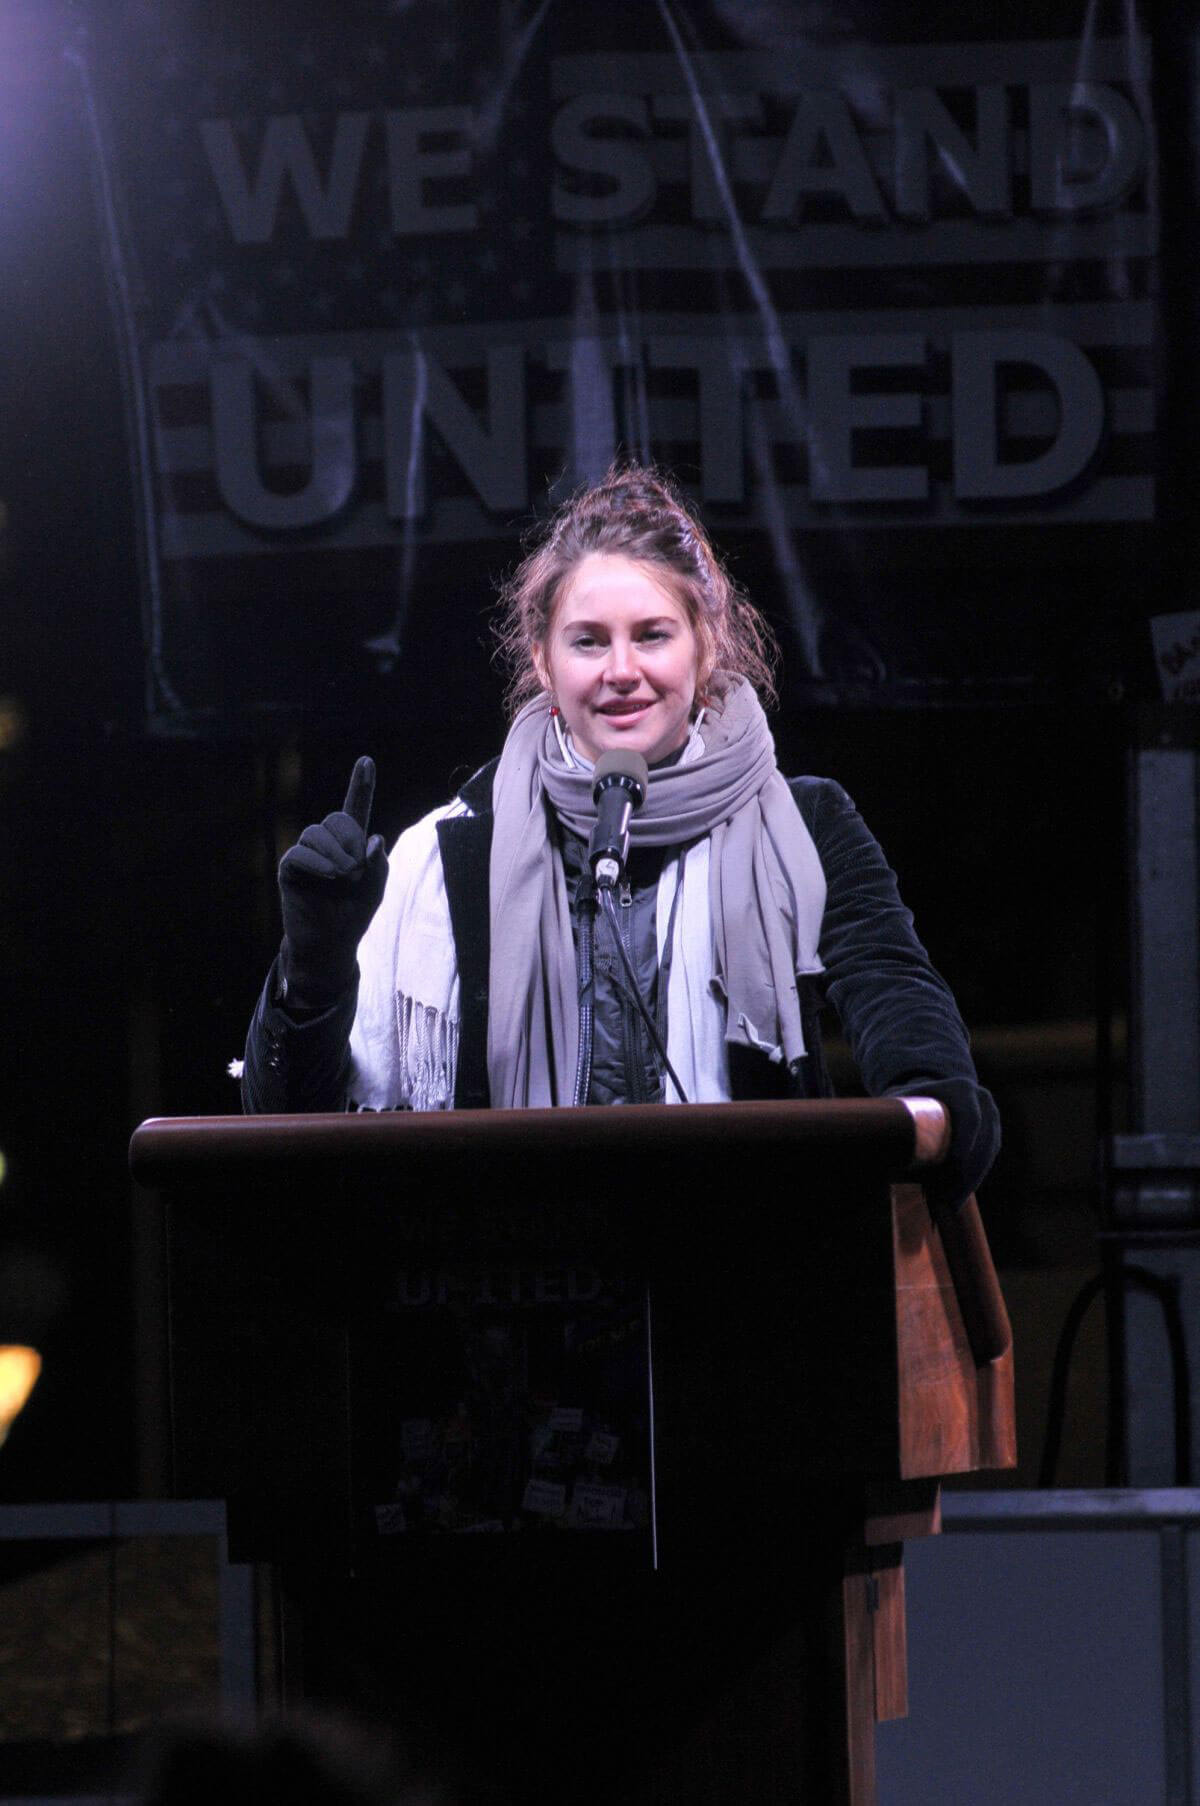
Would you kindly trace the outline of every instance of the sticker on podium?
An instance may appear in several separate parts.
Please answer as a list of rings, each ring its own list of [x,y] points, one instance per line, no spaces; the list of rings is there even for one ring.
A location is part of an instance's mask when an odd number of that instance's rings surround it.
[[[610,1466],[616,1458],[620,1445],[620,1437],[612,1433],[598,1430],[594,1430],[589,1438],[584,1451],[584,1457],[587,1462],[599,1465]]]
[[[574,1528],[622,1528],[625,1518],[626,1488],[578,1480],[573,1490],[568,1517],[568,1524]]]
[[[550,1517],[562,1517],[566,1509],[566,1485],[531,1477],[526,1486],[522,1502],[523,1509],[536,1515]]]
[[[577,1434],[583,1430],[583,1408],[575,1407],[555,1406],[550,1415],[548,1427],[553,1432]]]

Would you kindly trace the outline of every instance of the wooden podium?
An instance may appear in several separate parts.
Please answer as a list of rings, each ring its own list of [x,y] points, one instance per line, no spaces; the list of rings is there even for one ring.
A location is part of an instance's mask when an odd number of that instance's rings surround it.
[[[1010,1331],[974,1202],[935,1225],[919,1183],[921,1164],[939,1155],[946,1123],[934,1102],[891,1100],[511,1112],[167,1119],[143,1123],[132,1139],[133,1172],[167,1196],[175,1492],[228,1499],[235,1555],[276,1563],[291,1617],[305,1624],[297,1691],[390,1718],[418,1768],[450,1779],[450,1801],[552,1801],[867,1805],[874,1800],[874,1723],[906,1711],[902,1541],[937,1531],[940,1477],[1015,1463]],[[490,1516],[465,1517],[462,1497],[485,1476]],[[645,1359],[645,1410],[630,1374]],[[431,1508],[431,1445],[443,1479]]]

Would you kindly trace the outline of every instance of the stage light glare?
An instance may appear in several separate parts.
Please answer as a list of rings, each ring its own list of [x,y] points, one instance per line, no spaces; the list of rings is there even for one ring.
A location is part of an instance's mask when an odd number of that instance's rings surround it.
[[[22,1345],[0,1345],[0,1446],[2,1446],[13,1423],[25,1405],[41,1371],[42,1358],[36,1349]]]
[[[2,1185],[7,1176],[8,1166],[7,1158],[2,1150],[0,1150],[0,1185]]]

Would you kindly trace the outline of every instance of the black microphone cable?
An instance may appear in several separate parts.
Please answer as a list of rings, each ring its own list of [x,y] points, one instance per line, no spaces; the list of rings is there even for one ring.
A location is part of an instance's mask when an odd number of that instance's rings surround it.
[[[627,978],[629,991],[647,1028],[654,1046],[677,1092],[680,1101],[685,1104],[689,1101],[669,1058],[657,1026],[644,1000],[622,936],[611,885],[598,888],[599,901],[609,927]]]
[[[597,899],[596,885],[589,873],[580,877],[576,891],[576,906],[579,918],[579,944],[578,963],[579,1003],[578,1049],[572,1105],[579,1107],[587,1103],[591,1079],[594,1037],[594,940]]]

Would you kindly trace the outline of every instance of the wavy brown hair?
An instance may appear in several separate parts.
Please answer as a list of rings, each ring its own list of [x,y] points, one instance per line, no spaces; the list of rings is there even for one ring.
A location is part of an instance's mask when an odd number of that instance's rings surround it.
[[[506,696],[510,717],[542,690],[533,653],[546,642],[556,606],[574,569],[592,552],[617,554],[655,569],[684,609],[700,644],[700,691],[706,704],[720,705],[729,674],[747,678],[768,706],[778,700],[774,679],[777,645],[771,628],[722,565],[703,528],[669,476],[649,466],[621,465],[565,502],[535,533],[525,556],[501,587],[496,635],[499,655],[511,673]]]

